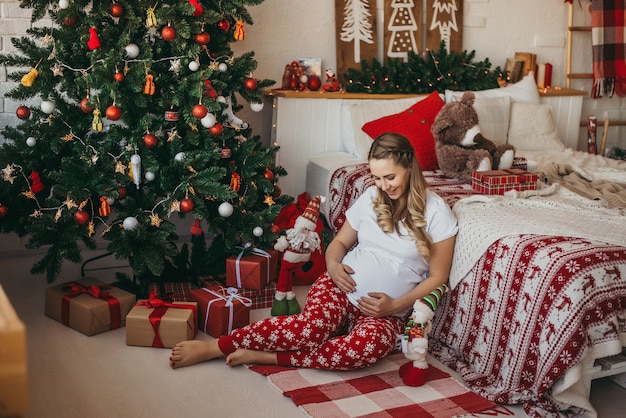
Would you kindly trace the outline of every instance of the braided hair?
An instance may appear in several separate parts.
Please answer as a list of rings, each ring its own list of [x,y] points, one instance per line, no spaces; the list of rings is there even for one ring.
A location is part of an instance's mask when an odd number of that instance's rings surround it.
[[[426,229],[425,211],[426,207],[426,194],[427,184],[419,165],[412,146],[405,136],[395,133],[383,133],[373,142],[368,155],[368,161],[374,159],[390,159],[397,165],[409,170],[409,181],[406,199],[393,200],[379,188],[373,202],[378,224],[383,232],[392,232],[397,229],[400,222],[410,231],[416,240],[416,246],[419,253],[424,259],[428,261],[433,243]]]

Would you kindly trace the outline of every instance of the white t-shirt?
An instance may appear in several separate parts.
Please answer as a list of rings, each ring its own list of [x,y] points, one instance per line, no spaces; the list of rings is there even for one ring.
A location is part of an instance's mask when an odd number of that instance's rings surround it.
[[[346,219],[352,228],[357,231],[358,244],[344,256],[342,262],[354,270],[352,277],[356,283],[356,290],[347,295],[351,302],[358,307],[357,300],[371,292],[382,292],[393,298],[398,298],[411,290],[428,275],[429,267],[417,250],[412,234],[400,223],[400,234],[396,231],[389,233],[383,232],[377,223],[372,201],[377,192],[377,186],[372,186],[365,191],[346,212]],[[426,196],[426,205],[425,218],[427,225],[426,229],[434,243],[442,241],[455,235],[458,230],[457,220],[449,207],[442,198],[428,189]],[[396,315],[404,316],[408,311]]]

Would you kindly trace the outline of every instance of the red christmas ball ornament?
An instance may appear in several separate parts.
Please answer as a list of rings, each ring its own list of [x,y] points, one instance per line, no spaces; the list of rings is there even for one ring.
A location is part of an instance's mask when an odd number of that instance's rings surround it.
[[[122,186],[118,190],[118,199],[123,199],[127,196],[127,192],[126,188]]]
[[[78,20],[73,16],[68,15],[64,17],[63,22],[65,26],[70,27],[74,26]]]
[[[194,205],[192,200],[188,198],[185,198],[180,201],[180,210],[183,212],[187,213],[191,211],[193,209]]]
[[[1,218],[5,217],[8,213],[8,207],[6,205],[0,204],[0,218]]]
[[[113,3],[111,6],[111,15],[114,17],[120,17],[122,16],[124,11],[123,6],[117,3]]]
[[[200,119],[204,118],[207,114],[208,110],[205,105],[200,104],[196,104],[192,109],[192,114],[195,118]]]
[[[143,141],[145,145],[149,148],[155,147],[158,143],[158,140],[156,136],[152,134],[148,133],[143,136]]]
[[[281,232],[281,228],[278,225],[274,224],[271,227],[271,232],[274,234],[279,234]]]
[[[209,33],[203,31],[195,35],[195,41],[200,45],[207,45],[210,41],[211,38]]]
[[[264,173],[264,176],[267,180],[272,181],[274,180],[275,176],[273,172],[271,170],[267,169]]]
[[[211,135],[215,136],[219,136],[223,131],[223,127],[221,123],[216,123],[215,125],[211,126],[208,130]]]
[[[252,91],[256,89],[257,87],[257,80],[253,78],[249,77],[251,78],[247,78],[244,83],[244,87],[248,90]]]
[[[93,110],[94,109],[89,106],[89,100],[88,98],[84,98],[80,103],[80,109],[85,113],[91,113]]]
[[[316,91],[320,88],[322,83],[320,77],[316,75],[310,75],[308,79],[307,85],[308,89],[312,91]]]
[[[118,71],[116,71],[113,77],[116,82],[122,82],[124,79],[124,74]]]
[[[121,109],[114,104],[106,108],[105,115],[109,120],[115,121],[120,119],[122,115],[122,113]]]
[[[86,211],[82,210],[78,210],[74,215],[74,219],[75,223],[79,225],[83,225],[87,223],[89,220],[89,215]]]
[[[163,39],[167,41],[171,41],[175,39],[177,34],[176,29],[169,24],[163,28],[161,32],[161,35]]]
[[[220,154],[222,159],[228,159],[232,157],[232,151],[229,147],[225,147],[221,149]]]
[[[277,185],[276,184],[272,195],[275,199],[276,198],[280,197],[282,193],[282,189]]]
[[[222,31],[223,32],[225,32],[229,30],[231,25],[229,21],[226,19],[221,19],[217,24],[218,29]]]
[[[31,111],[29,107],[25,105],[20,105],[16,110],[16,115],[19,119],[24,120],[28,119],[31,115]]]

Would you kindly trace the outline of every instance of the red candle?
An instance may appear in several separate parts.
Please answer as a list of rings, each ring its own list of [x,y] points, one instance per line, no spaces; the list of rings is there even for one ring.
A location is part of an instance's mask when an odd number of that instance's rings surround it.
[[[544,88],[549,89],[551,86],[552,65],[550,63],[546,63],[545,66],[544,86]]]

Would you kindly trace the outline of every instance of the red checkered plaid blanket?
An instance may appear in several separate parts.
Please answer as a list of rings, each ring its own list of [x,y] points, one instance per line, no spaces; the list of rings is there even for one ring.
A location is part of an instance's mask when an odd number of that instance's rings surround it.
[[[605,96],[611,97],[615,94],[621,97],[626,96],[626,55],[625,32],[626,0],[607,1],[603,0],[592,0],[592,38],[593,60],[593,81],[592,97],[597,98]]]
[[[253,371],[268,376],[268,380],[310,417],[418,417],[422,418],[462,416],[490,410],[490,415],[496,415],[495,404],[470,391],[447,373],[432,365],[429,366],[429,379],[425,385],[418,387],[408,387],[403,384],[398,372],[399,367],[408,361],[401,352],[395,352],[373,366],[361,370],[346,372],[336,372],[324,370],[302,369],[257,365],[248,367]]]

